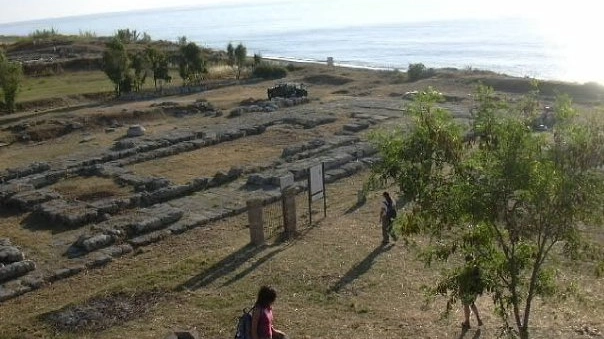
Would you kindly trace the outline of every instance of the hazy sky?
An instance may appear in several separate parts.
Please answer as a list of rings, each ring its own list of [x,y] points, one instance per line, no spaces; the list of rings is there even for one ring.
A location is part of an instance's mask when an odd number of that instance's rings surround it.
[[[115,12],[168,7],[215,5],[216,4],[247,3],[282,1],[286,0],[182,0],[104,0],[100,1],[96,0],[89,1],[85,0],[0,0],[0,23],[4,23],[70,16],[98,13]]]
[[[332,2],[342,4],[352,10],[367,17],[380,18],[387,22],[395,20],[435,20],[471,17],[532,17],[538,20],[549,21],[553,25],[560,25],[562,29],[570,23],[579,23],[588,28],[591,22],[600,20],[601,6],[598,1],[582,0],[547,2],[536,0],[508,0],[504,2],[477,0],[349,0]],[[240,3],[279,2],[297,1],[297,3],[328,2],[333,0],[104,0],[100,1],[70,0],[0,0],[0,23],[5,23],[97,13],[126,11],[168,7],[195,6]],[[334,14],[333,20],[343,19]]]

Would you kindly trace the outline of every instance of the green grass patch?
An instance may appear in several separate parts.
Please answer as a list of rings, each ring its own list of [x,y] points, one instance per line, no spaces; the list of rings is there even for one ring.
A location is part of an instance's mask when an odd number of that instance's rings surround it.
[[[53,76],[45,77],[25,77],[22,84],[21,89],[17,97],[18,102],[22,102],[75,95],[112,91],[114,86],[103,71],[91,71],[89,72],[71,72]]]

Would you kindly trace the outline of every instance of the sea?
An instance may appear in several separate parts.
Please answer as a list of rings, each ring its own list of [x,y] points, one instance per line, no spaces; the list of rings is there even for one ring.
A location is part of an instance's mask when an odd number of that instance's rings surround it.
[[[215,49],[225,49],[229,42],[245,44],[249,55],[258,54],[265,58],[324,63],[330,56],[337,65],[390,70],[406,70],[410,63],[423,63],[426,67],[488,70],[513,76],[584,83],[589,81],[604,84],[603,54],[585,31],[573,31],[568,23],[561,30],[560,25],[539,18],[505,16],[475,17],[471,18],[421,15],[418,11],[410,13],[403,8],[383,9],[355,6],[353,0],[307,1],[247,4],[221,4],[99,14],[0,24],[0,35],[27,35],[36,30],[54,29],[63,34],[94,34],[98,36],[111,35],[119,29],[127,28],[147,33],[154,39],[176,41],[182,36],[203,46]]]

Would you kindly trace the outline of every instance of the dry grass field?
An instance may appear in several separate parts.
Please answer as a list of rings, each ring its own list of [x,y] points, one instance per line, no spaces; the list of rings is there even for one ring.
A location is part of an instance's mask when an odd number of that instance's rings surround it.
[[[172,330],[196,329],[203,338],[233,338],[237,316],[254,302],[258,287],[268,283],[276,288],[278,296],[275,306],[276,325],[294,338],[366,339],[371,338],[497,338],[501,323],[487,294],[477,301],[486,326],[463,333],[459,325],[462,317],[459,304],[450,318],[442,318],[446,300],[440,297],[428,300],[422,291],[424,286],[432,284],[446,266],[442,263],[427,268],[417,259],[426,238],[382,246],[378,215],[381,192],[370,192],[366,204],[357,207],[357,194],[370,174],[366,171],[327,186],[327,218],[313,214],[314,225],[300,224],[298,236],[288,242],[272,238],[266,246],[256,248],[249,245],[248,221],[245,214],[217,221],[138,249],[101,268],[88,270],[0,304],[0,338],[163,338]],[[466,98],[474,85],[463,76],[428,79],[415,83],[401,83],[394,72],[326,68],[318,65],[304,65],[286,80],[308,83],[311,100],[306,106],[315,111],[327,110],[339,118],[336,122],[311,129],[287,129],[280,126],[268,128],[265,133],[166,158],[129,165],[136,173],[165,177],[178,184],[186,183],[193,178],[227,170],[233,166],[260,166],[276,160],[286,146],[334,133],[350,120],[350,112],[338,109],[338,103],[356,98],[399,98],[406,92],[433,86],[447,95]],[[594,265],[589,262],[569,262],[562,256],[556,256],[547,264],[556,266],[560,292],[557,298],[536,301],[532,321],[534,338],[599,338],[604,331],[604,282],[594,274]],[[124,135],[126,126],[108,134],[101,124],[90,123],[85,129],[37,143],[16,143],[0,149],[0,170],[26,165],[34,161],[64,161],[85,155],[92,156],[110,147]],[[65,119],[96,122],[99,116],[117,118],[165,101],[187,104],[204,98],[226,113],[247,98],[264,98],[272,80],[217,89],[197,94],[145,101],[103,104],[72,110],[45,113],[18,121]],[[58,267],[66,260],[52,245],[58,239],[49,228],[25,227],[36,222],[3,209],[0,213],[0,237],[7,237],[26,250],[28,257],[43,265]],[[82,200],[129,194],[129,190],[105,179],[60,181],[52,188],[70,198]],[[145,124],[149,136],[160,135],[171,130],[228,123],[228,118],[151,116],[146,120],[126,120]],[[97,315],[94,320],[72,326],[76,331],[57,326],[52,314],[74,306]],[[76,237],[75,231],[63,230],[64,240]],[[357,107],[357,112],[372,114],[372,107]]]

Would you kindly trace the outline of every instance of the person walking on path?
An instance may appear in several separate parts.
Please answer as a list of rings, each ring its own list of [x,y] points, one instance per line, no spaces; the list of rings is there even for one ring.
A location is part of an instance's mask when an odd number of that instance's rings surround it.
[[[262,286],[258,293],[257,300],[253,308],[251,329],[252,339],[287,339],[288,337],[285,333],[274,328],[272,306],[276,299],[277,293],[271,286]]]
[[[470,323],[470,313],[473,312],[476,318],[478,327],[483,325],[480,315],[475,303],[477,297],[483,293],[484,285],[481,275],[480,269],[475,261],[474,257],[471,255],[466,255],[465,259],[466,264],[459,276],[459,293],[463,306],[464,316],[464,320],[461,325],[463,330],[467,330],[471,328]]]
[[[383,202],[380,211],[380,221],[382,228],[382,235],[383,237],[382,244],[388,244],[390,240],[391,236],[395,242],[397,239],[393,232],[392,228],[393,222],[396,217],[396,208],[395,203],[390,196],[388,192],[383,192],[384,201]]]

